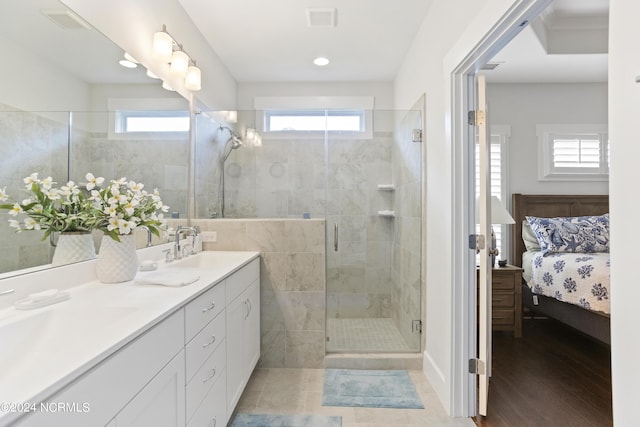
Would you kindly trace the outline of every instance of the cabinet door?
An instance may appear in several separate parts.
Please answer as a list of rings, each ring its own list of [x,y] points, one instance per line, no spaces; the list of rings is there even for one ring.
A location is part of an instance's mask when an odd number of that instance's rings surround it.
[[[244,379],[247,381],[256,365],[260,356],[260,341],[261,337],[260,330],[260,283],[258,279],[252,283],[243,295],[247,302],[248,312],[244,324]]]
[[[172,427],[185,426],[185,366],[184,351],[182,351],[167,364],[116,417],[116,427],[123,427],[152,426],[157,427],[163,426]]]
[[[247,309],[247,303],[242,293],[230,304],[226,307],[226,324],[227,380],[227,413],[231,414],[242,393],[244,384],[243,364],[244,342],[244,334],[243,330]]]

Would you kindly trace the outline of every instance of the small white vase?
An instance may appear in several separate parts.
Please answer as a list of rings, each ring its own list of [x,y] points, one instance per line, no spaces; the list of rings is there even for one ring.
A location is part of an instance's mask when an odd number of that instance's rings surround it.
[[[52,266],[59,266],[82,261],[96,259],[96,253],[93,239],[90,232],[62,232],[58,239],[52,260]]]
[[[104,283],[118,283],[133,280],[136,275],[138,267],[138,262],[134,236],[132,234],[119,236],[120,242],[116,241],[109,236],[105,234],[102,239],[96,265],[96,272],[98,280]]]

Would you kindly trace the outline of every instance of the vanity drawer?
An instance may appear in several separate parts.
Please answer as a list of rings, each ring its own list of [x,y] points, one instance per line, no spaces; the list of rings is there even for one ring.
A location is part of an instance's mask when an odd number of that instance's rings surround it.
[[[191,418],[209,391],[217,381],[219,383],[226,366],[226,344],[224,340],[216,350],[196,373],[191,380],[187,382],[186,389],[186,407],[187,421]],[[226,390],[226,379],[224,382]],[[225,406],[226,404],[226,396],[225,398]]]
[[[226,402],[226,370],[224,370],[207,394],[188,423],[188,427],[223,427],[227,425]]]
[[[186,376],[188,383],[196,372],[208,358],[218,347],[225,340],[226,318],[224,311],[217,316],[186,345]]]
[[[212,320],[223,311],[226,303],[225,291],[226,285],[224,280],[209,289],[204,293],[189,303],[185,307],[185,345],[196,335]]]
[[[250,284],[259,279],[260,271],[259,259],[258,257],[226,279],[227,285],[227,299],[230,303],[245,290]]]

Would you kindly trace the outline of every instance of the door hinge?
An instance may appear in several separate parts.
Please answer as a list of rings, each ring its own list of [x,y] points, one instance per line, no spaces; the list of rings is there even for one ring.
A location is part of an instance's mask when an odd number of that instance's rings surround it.
[[[412,332],[415,333],[421,333],[422,331],[422,324],[421,320],[413,320],[412,323]]]
[[[469,373],[472,374],[479,375],[483,375],[485,372],[485,366],[484,362],[476,358],[472,359],[469,359]]]
[[[472,110],[468,112],[468,124],[472,126],[483,125],[485,122],[485,111],[483,110]]]
[[[419,143],[417,142],[422,142],[422,129],[413,129],[412,132],[412,142]]]
[[[480,234],[471,234],[473,235],[469,235],[469,249],[475,249],[477,254],[479,251],[485,248],[486,244],[486,239],[484,235]]]

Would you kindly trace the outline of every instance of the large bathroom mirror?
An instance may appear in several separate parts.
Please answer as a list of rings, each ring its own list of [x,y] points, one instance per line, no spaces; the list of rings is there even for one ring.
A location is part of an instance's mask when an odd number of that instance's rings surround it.
[[[0,70],[0,187],[16,201],[25,199],[23,179],[36,171],[42,179],[51,176],[59,187],[72,180],[79,184],[84,183],[87,171],[108,180],[124,177],[144,184],[146,189],[158,188],[165,204],[170,206],[171,215],[182,217],[187,215],[188,152],[189,138],[187,131],[157,133],[132,130],[125,132],[122,126],[123,117],[144,116],[160,109],[188,115],[189,103],[178,94],[162,89],[161,82],[148,76],[144,67],[126,68],[118,64],[125,56],[121,49],[56,0],[2,1],[0,17],[0,47],[3,53],[3,65]],[[41,231],[26,230],[18,233],[9,224],[10,215],[4,209],[0,214],[0,278],[38,268],[48,268],[55,249]],[[146,232],[142,231],[140,237],[142,245],[146,244]],[[154,243],[161,243],[163,239],[154,239]]]

